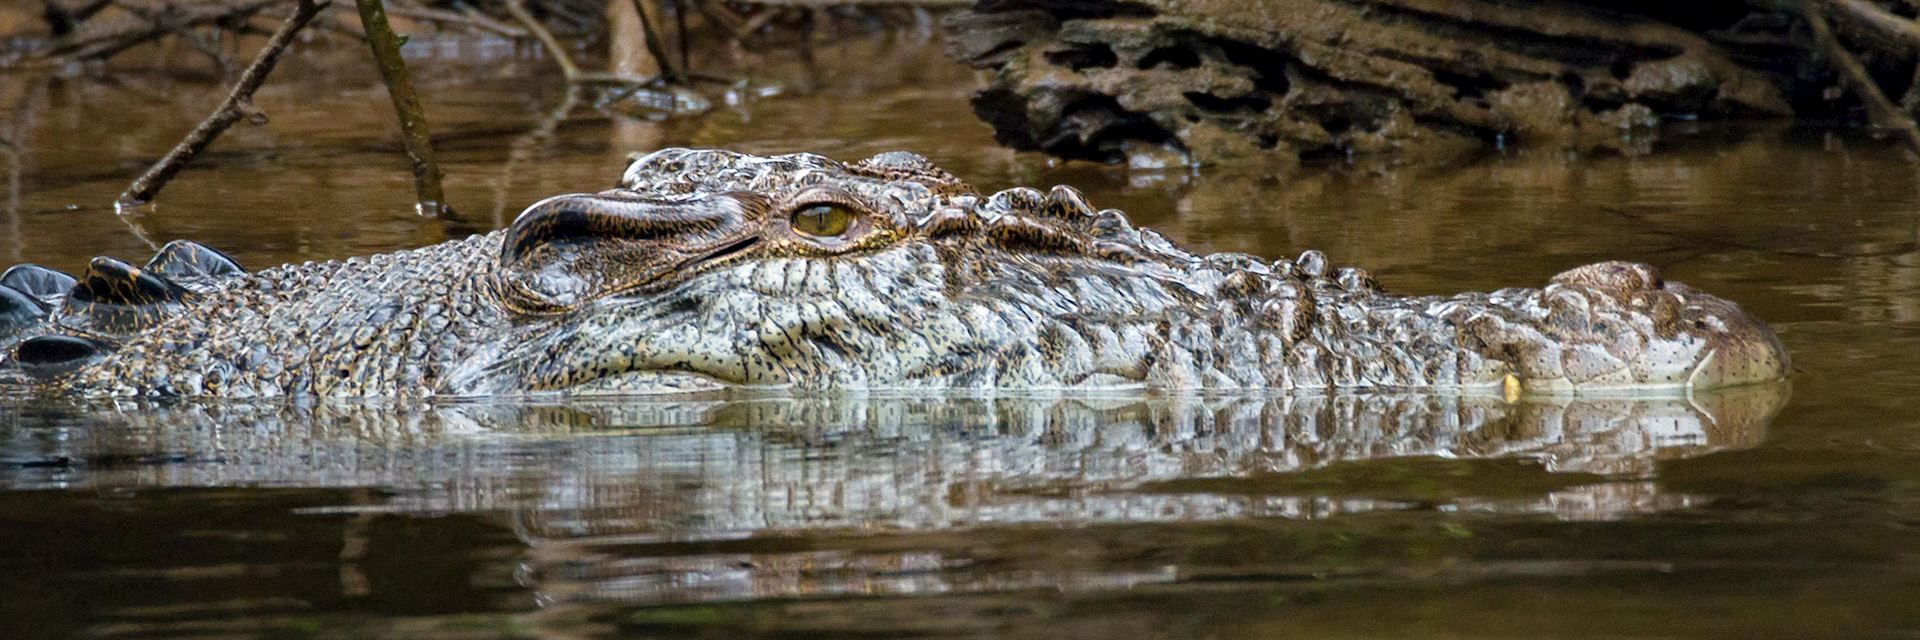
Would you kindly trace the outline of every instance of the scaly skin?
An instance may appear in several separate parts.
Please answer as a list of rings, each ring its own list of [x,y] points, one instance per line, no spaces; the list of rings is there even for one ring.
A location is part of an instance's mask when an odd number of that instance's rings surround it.
[[[507,230],[432,247],[339,262],[285,266],[204,286],[154,325],[104,343],[118,345],[96,362],[41,380],[42,387],[90,395],[217,395],[476,396],[542,392],[629,393],[743,388],[1039,388],[1264,389],[1312,392],[1384,388],[1509,395],[1668,392],[1743,384],[1783,378],[1788,356],[1770,329],[1729,302],[1662,279],[1647,265],[1611,261],[1567,271],[1544,287],[1427,298],[1390,295],[1358,268],[1331,269],[1318,251],[1272,262],[1237,253],[1192,256],[1112,210],[1094,210],[1071,188],[1013,189],[984,197],[916,155],[892,152],[850,166],[809,154],[763,157],[720,151],[665,149],[634,161],[614,191],[551,198],[532,206]],[[65,332],[58,312],[48,334]]]

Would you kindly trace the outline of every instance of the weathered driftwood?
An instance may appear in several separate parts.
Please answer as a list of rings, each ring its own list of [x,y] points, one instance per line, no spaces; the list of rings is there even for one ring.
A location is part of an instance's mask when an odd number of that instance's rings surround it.
[[[1154,150],[1173,149],[1196,163],[1424,149],[1451,150],[1514,142],[1541,143],[1575,148],[1643,148],[1651,125],[1667,114],[1700,117],[1783,115],[1793,110],[1774,72],[1745,65],[1708,37],[1650,17],[1639,17],[1572,2],[1497,2],[1489,0],[1065,0],[985,1],[945,19],[950,54],[995,74],[991,85],[976,96],[975,107],[1007,145],[1078,158],[1167,162]],[[1764,38],[1751,43],[1756,50],[1780,44]],[[1736,40],[1749,34],[1728,32],[1717,36]]]

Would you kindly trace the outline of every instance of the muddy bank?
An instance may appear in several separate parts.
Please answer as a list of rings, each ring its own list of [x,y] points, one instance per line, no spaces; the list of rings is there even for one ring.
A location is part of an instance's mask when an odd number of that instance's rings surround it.
[[[992,84],[974,97],[974,107],[1005,145],[1068,157],[1152,165],[1189,159],[1200,164],[1389,152],[1395,157],[1451,156],[1465,150],[1516,143],[1635,153],[1650,149],[1657,125],[1665,121],[1844,115],[1855,99],[1836,102],[1836,77],[1814,50],[1796,9],[1762,10],[1740,2],[1690,3],[1677,9],[1639,2],[1523,2],[1408,0],[1140,0],[1048,0],[1010,3],[988,0],[944,20],[950,56],[993,73]],[[1869,72],[1895,97],[1910,84],[1912,57],[1894,54],[1907,46],[1836,16],[1841,35],[1856,38]]]

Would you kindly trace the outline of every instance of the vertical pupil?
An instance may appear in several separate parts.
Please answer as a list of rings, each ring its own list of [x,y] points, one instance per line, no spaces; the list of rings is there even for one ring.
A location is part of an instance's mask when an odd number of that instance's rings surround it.
[[[847,217],[845,212],[834,206],[825,204],[807,207],[796,212],[793,221],[793,227],[802,232],[818,236],[834,236],[844,232],[847,225]]]

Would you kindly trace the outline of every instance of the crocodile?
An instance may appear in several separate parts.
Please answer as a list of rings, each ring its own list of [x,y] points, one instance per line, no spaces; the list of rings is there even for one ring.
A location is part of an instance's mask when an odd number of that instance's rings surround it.
[[[97,257],[78,279],[30,264],[0,274],[0,373],[11,386],[80,396],[241,397],[306,396],[458,397],[543,394],[624,394],[826,390],[1005,389],[1327,392],[1390,389],[1489,396],[1675,393],[1783,379],[1790,359],[1772,329],[1734,303],[1664,279],[1652,265],[1614,261],[1572,268],[1542,286],[1440,296],[1393,295],[1360,267],[1334,268],[1318,250],[1275,261],[1237,253],[1193,254],[1066,186],[981,193],[920,155],[891,151],[849,164],[809,153],[765,156],[722,150],[668,148],[633,157],[614,189],[541,199],[501,230],[412,250],[246,272],[224,253],[176,240],[143,266]]]

